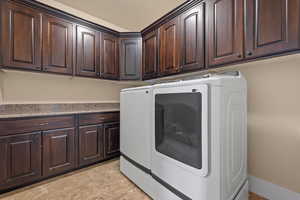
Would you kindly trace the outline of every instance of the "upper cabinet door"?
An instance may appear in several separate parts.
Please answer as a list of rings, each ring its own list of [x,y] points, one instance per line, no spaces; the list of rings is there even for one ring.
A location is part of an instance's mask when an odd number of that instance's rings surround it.
[[[41,26],[40,28],[41,20],[41,16],[39,12],[30,8],[16,4],[12,3],[4,3],[2,13],[2,30],[7,30],[2,32],[2,38],[3,44],[2,48],[4,60],[4,65],[9,67],[13,67],[26,69],[41,70]]]
[[[125,80],[138,80],[140,77],[140,70],[142,63],[142,46],[141,48],[142,44],[141,38],[121,38],[120,41],[120,79]]]
[[[47,15],[43,15],[43,71],[59,73],[68,74],[72,74],[73,70],[73,29],[73,25],[72,23],[59,18],[54,17]]]
[[[77,26],[77,53],[76,74],[78,75],[94,77],[100,76],[100,32],[97,31],[92,29],[80,26]]]
[[[211,0],[207,2],[207,10],[206,14],[207,18],[207,35],[206,43],[207,51],[207,65],[211,66],[228,63],[244,59],[243,58],[243,0]]]
[[[247,10],[247,14],[246,47],[246,57],[256,57],[265,55],[269,55],[299,48],[299,16],[300,0],[247,0],[247,5],[246,6]]]
[[[205,20],[205,3],[201,3],[200,5],[191,9],[184,13],[180,16],[181,26],[181,71],[188,71],[192,70],[201,69],[205,67],[204,56],[204,40],[205,26],[204,28]]]
[[[179,18],[177,17],[162,25],[159,29],[159,38],[160,43],[159,60],[159,72],[161,75],[165,75],[174,73],[179,72],[180,42]]]
[[[143,58],[142,68],[142,73],[143,79],[147,79],[154,78],[157,76],[158,65],[157,67],[158,59],[158,38],[157,31],[153,31],[143,36],[143,50],[142,54]]]
[[[118,55],[119,57],[118,50],[118,39],[117,37],[106,33],[102,33],[102,43],[101,47],[102,53],[101,74],[101,77],[109,79],[118,79],[119,77],[119,72]]]

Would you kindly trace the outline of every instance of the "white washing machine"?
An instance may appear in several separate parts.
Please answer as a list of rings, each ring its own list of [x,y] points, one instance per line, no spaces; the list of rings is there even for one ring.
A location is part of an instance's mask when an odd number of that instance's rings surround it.
[[[239,72],[233,73],[208,76],[198,79],[188,80],[159,84],[147,88],[149,96],[145,95],[134,100],[137,106],[133,109],[124,109],[124,107],[134,107],[128,105],[121,91],[121,150],[123,155],[121,159],[121,171],[154,199],[159,200],[244,200],[248,199],[247,166],[247,136],[246,117],[247,113],[246,100],[247,89],[245,80]],[[133,118],[137,123],[130,125],[126,123]],[[138,141],[133,138],[140,134],[144,136]],[[143,116],[134,113],[140,113],[136,109],[145,111]],[[139,88],[141,96],[146,88]]]
[[[152,125],[151,121],[153,117],[152,106],[152,86],[144,86],[135,88],[123,89],[120,94],[120,152],[121,150],[120,171],[130,179],[150,196],[154,196],[154,181],[151,175],[151,143]]]

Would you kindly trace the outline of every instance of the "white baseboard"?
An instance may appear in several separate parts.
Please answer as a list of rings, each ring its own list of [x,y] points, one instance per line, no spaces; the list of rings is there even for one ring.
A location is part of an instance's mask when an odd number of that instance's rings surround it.
[[[253,176],[249,176],[249,190],[252,192],[257,194],[270,200],[300,200],[300,193],[298,193],[294,192],[282,187],[269,182]]]

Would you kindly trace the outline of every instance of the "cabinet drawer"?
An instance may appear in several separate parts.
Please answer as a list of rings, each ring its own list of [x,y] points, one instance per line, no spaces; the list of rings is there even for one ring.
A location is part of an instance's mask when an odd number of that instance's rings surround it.
[[[98,124],[106,122],[115,122],[119,121],[119,113],[97,113],[95,114],[84,114],[79,116],[79,124],[81,125],[85,125]]]
[[[46,130],[64,128],[74,127],[74,116],[60,116],[56,117],[49,117],[31,118],[9,119],[0,120],[0,136],[11,135],[21,133],[25,133],[29,132]]]

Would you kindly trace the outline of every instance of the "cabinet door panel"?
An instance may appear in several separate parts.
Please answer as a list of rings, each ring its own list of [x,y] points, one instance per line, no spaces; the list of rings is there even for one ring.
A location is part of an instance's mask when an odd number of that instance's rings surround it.
[[[154,78],[157,76],[158,65],[157,67],[158,59],[158,38],[157,31],[155,31],[149,33],[143,37],[143,62],[142,66],[143,65],[142,69],[143,79],[147,79]]]
[[[100,33],[97,31],[87,28],[79,26],[77,26],[77,75],[87,76],[94,77],[100,76]]]
[[[112,35],[106,33],[102,33],[102,43],[101,47],[102,53],[101,75],[101,77],[109,79],[118,79],[119,77],[118,52],[118,38]]]
[[[119,123],[115,123],[113,124],[109,124],[105,125],[104,129],[105,141],[105,159],[117,156],[120,154],[120,132]]]
[[[43,17],[43,71],[59,73],[68,74],[72,74],[73,70],[73,23],[51,16],[45,15]]]
[[[141,58],[142,54],[141,43],[141,39],[139,38],[135,38],[127,39],[123,38],[121,39],[120,40],[120,79],[125,80],[136,80],[140,78]]]
[[[164,24],[159,28],[160,38],[160,44],[159,61],[160,65],[159,66],[159,72],[161,75],[165,75],[174,73],[179,72],[179,59],[180,51],[179,47],[180,45],[179,18],[175,18],[170,21]]]
[[[204,13],[205,9],[205,3],[201,3],[200,5],[191,9],[184,13],[180,16],[181,26],[181,67],[182,71],[186,71],[200,69],[205,67],[204,58],[204,33],[205,29],[204,25],[205,17]]]
[[[0,138],[0,148],[1,152],[0,167],[0,189],[5,189],[16,186],[31,182],[41,177],[41,135],[40,131],[35,133],[32,133],[15,136],[4,137]]]
[[[73,169],[75,166],[75,132],[73,128],[69,129],[62,129],[47,131],[43,132],[43,146],[44,144],[43,153],[43,176],[49,176],[57,174]]]
[[[94,163],[95,162],[102,160],[104,157],[104,138],[103,127],[101,126],[89,126],[85,127],[80,127],[79,132],[79,165],[82,166]]]
[[[207,2],[207,39],[206,44],[208,53],[207,54],[207,65],[211,66],[228,63],[236,61],[243,59],[243,1],[239,0],[213,0]]]
[[[254,57],[272,54],[282,52],[299,48],[299,21],[300,2],[297,0],[247,0],[247,14],[246,47],[246,57]]]
[[[9,67],[13,67],[27,69],[41,70],[41,29],[40,25],[41,21],[41,15],[37,11],[24,6],[12,3],[3,3],[2,20],[2,26],[4,31],[2,35],[3,41],[3,48],[7,50],[3,50],[4,58],[4,65]]]

